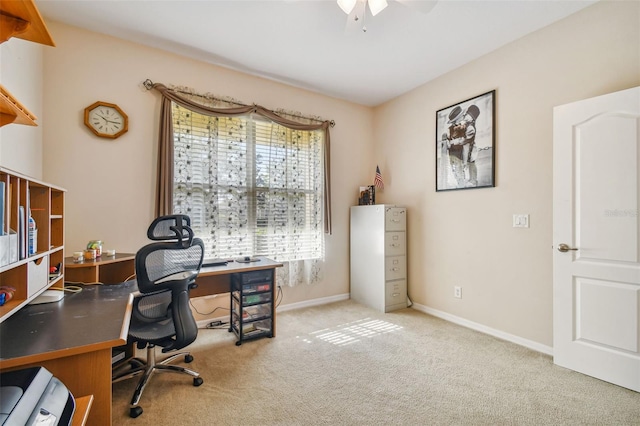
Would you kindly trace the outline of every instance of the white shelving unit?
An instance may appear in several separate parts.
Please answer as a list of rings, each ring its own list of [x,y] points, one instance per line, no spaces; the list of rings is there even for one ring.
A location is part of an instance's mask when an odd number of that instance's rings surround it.
[[[0,195],[4,199],[2,215],[2,232],[0,236],[0,286],[6,286],[15,289],[12,299],[0,307],[0,322],[5,320],[49,288],[64,288],[64,189],[48,184],[0,167],[0,182],[4,183],[4,193]],[[20,254],[20,222],[19,218],[21,208],[25,213],[30,211],[37,225],[37,252],[30,255],[26,253]],[[58,275],[50,275],[50,267],[60,265]],[[28,238],[25,232],[23,238]]]

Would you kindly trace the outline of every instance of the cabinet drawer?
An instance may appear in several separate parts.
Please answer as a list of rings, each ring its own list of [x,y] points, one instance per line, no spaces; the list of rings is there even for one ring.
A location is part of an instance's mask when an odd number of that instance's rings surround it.
[[[233,274],[231,278],[232,284],[232,289],[238,291],[242,290],[243,293],[250,293],[270,291],[273,280],[273,270],[265,270],[263,271],[257,271]]]
[[[240,330],[242,326],[242,339],[248,339],[257,337],[268,336],[273,336],[272,325],[272,320],[269,318],[263,320],[250,323],[241,323],[237,321],[237,320],[233,322],[232,326],[234,330],[237,334],[240,334]]]
[[[28,292],[28,297],[30,297],[48,285],[49,265],[48,256],[45,256],[38,259],[28,262],[27,274]]]
[[[391,257],[385,257],[385,281],[394,280],[399,279],[406,278],[406,256],[393,256]]]
[[[385,215],[385,231],[401,231],[406,229],[406,208],[395,208],[388,208]]]
[[[399,305],[404,304],[406,305],[407,300],[406,296],[407,292],[406,287],[406,280],[402,279],[403,280],[390,281],[385,284],[385,306]]]
[[[266,303],[271,301],[271,292],[266,293],[252,294],[242,296],[242,304],[246,306],[247,305]]]
[[[254,284],[262,282],[271,282],[273,270],[269,268],[268,270],[264,270],[242,273],[238,274],[234,274],[234,278],[238,280],[241,285],[245,285]]]
[[[406,250],[406,232],[393,231],[395,232],[385,232],[385,255],[391,256],[404,255]]]
[[[268,302],[267,304],[263,304],[248,306],[244,306],[242,309],[242,321],[247,322],[255,320],[264,318],[271,317],[271,306]],[[235,299],[233,301],[233,312],[236,317],[240,317],[240,307]]]
[[[270,291],[271,289],[271,284],[269,283],[262,283],[258,284],[247,284],[242,286],[242,290],[244,294],[249,294],[259,292],[263,292]]]

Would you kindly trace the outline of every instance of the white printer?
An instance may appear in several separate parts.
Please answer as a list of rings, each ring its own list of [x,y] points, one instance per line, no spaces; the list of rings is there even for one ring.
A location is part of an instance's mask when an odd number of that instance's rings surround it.
[[[70,425],[75,411],[75,401],[73,396],[59,379],[55,378],[45,367],[33,367],[20,370],[5,372],[0,374],[0,424],[4,426],[41,425],[47,426]]]

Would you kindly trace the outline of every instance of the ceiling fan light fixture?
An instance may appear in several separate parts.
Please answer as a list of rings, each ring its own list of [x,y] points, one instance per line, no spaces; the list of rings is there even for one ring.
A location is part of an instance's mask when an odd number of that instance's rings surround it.
[[[385,9],[388,5],[386,0],[368,0],[368,2],[369,8],[373,16],[375,16],[380,12]]]
[[[337,3],[342,10],[347,14],[350,14],[354,8],[356,4],[357,0],[337,0]]]

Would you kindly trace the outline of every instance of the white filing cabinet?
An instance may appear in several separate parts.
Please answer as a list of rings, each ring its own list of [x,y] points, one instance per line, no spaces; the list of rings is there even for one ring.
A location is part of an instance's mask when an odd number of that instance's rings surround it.
[[[388,312],[407,307],[406,231],[406,208],[389,205],[363,205],[351,207],[350,216],[350,276],[351,296],[353,300],[383,312]]]

